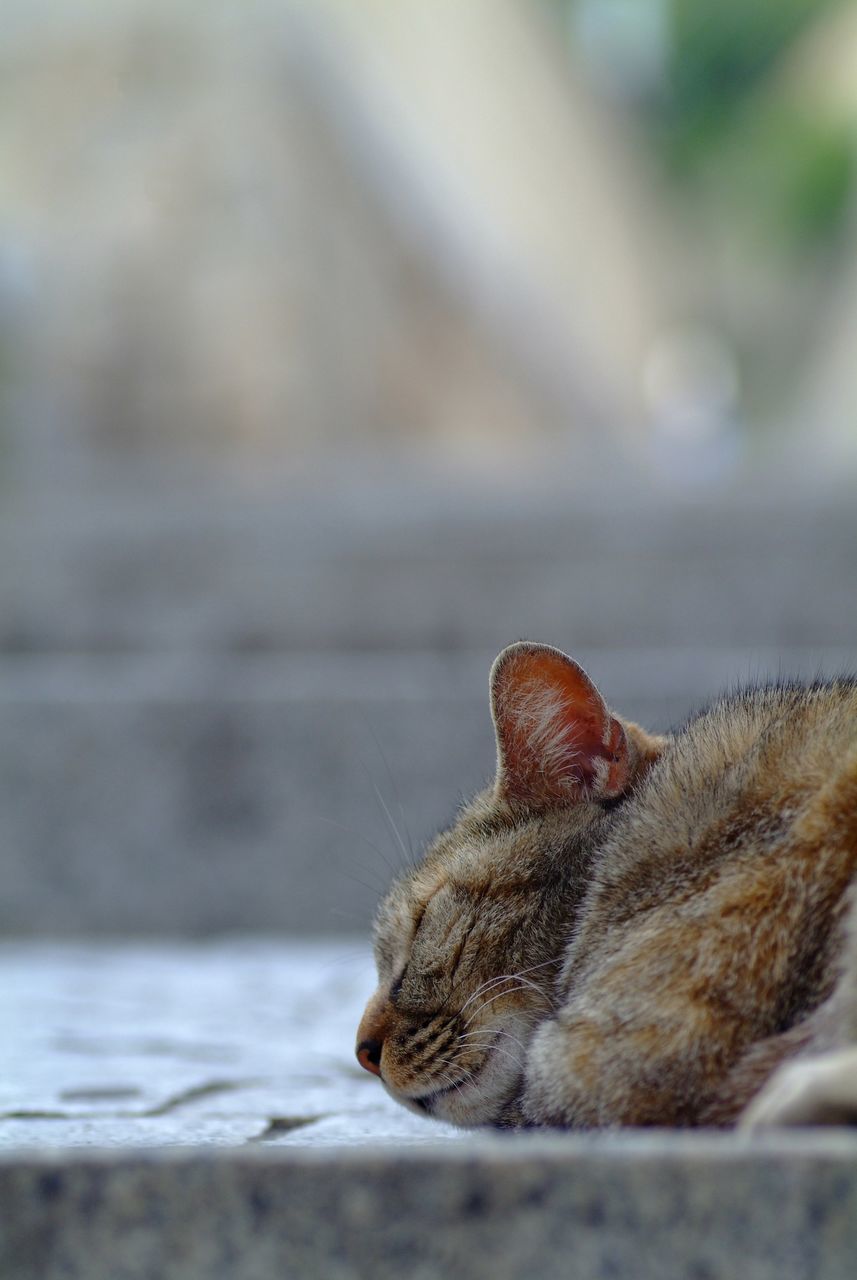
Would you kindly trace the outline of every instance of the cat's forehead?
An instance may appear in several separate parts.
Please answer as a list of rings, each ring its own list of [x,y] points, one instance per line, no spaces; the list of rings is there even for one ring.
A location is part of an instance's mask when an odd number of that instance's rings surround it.
[[[376,950],[388,967],[407,953],[417,932],[427,943],[477,914],[497,927],[513,918],[526,897],[543,896],[558,879],[563,880],[588,838],[596,808],[585,804],[562,812],[530,818],[491,811],[480,796],[475,803],[465,809],[453,826],[435,838],[419,864],[394,883],[379,909],[375,930]]]
[[[388,900],[389,912],[400,928],[406,920],[413,924],[432,921],[436,916],[467,909],[469,904],[477,904],[505,894],[524,883],[531,886],[545,868],[545,846],[536,827],[531,823],[531,828],[499,829],[487,834],[466,833],[458,829],[437,838],[427,853],[425,859],[394,887]]]
[[[452,910],[459,910],[479,891],[480,883],[473,870],[466,867],[448,868],[426,866],[417,868],[406,887],[402,905],[416,925],[428,918],[428,924],[439,914],[445,914]]]
[[[600,811],[595,805],[579,804],[573,807],[538,813],[502,813],[465,812],[455,826],[438,837],[429,848],[421,869],[428,874],[427,887],[431,890],[435,875],[442,880],[452,877],[465,887],[479,889],[526,877],[537,877],[547,870],[552,858],[585,842],[586,835]]]
[[[479,864],[477,858],[460,851],[452,860],[428,859],[394,884],[380,908],[377,929],[379,935],[394,935],[399,943],[408,942],[422,925],[430,929],[452,914],[460,914],[490,890],[491,876]]]
[[[426,911],[432,903],[438,908],[454,901],[461,903],[471,898],[483,896],[508,873],[515,854],[514,848],[502,848],[496,839],[489,841],[456,841],[453,848],[437,851],[414,870],[408,886],[408,894],[412,910],[419,912]]]

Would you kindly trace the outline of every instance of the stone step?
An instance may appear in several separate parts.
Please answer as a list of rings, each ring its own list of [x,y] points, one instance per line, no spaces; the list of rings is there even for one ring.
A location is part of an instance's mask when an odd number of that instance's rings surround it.
[[[525,635],[548,639],[566,648],[854,645],[857,628],[857,508],[850,495],[825,502],[710,500],[693,504],[640,502],[619,493],[604,502],[523,493],[512,499],[391,486],[375,490],[284,492],[282,501],[212,494],[209,500],[136,496],[125,502],[10,512],[3,523],[4,556],[0,565],[0,648],[9,651],[200,651],[249,652],[490,649]]]
[[[505,1280],[512,1277],[657,1280],[851,1280],[857,1253],[857,1130],[837,1129],[758,1133],[631,1132],[489,1136],[456,1130],[403,1111],[353,1062],[353,1034],[372,976],[365,943],[343,954],[341,944],[276,944],[235,940],[215,945],[55,946],[0,944],[0,1205],[0,1275],[18,1280],[267,1280],[275,1276],[439,1280]]]
[[[237,656],[220,653],[89,656],[21,655],[0,660],[0,927],[4,934],[202,934],[246,930],[314,932],[364,931],[390,875],[493,774],[494,750],[487,700],[487,675],[494,652],[347,653]],[[729,684],[780,673],[834,672],[847,666],[848,650],[675,649],[577,650],[577,654],[617,710],[656,729],[668,728]]]
[[[411,1150],[402,1143],[336,1152],[132,1153],[69,1156],[45,1151],[0,1159],[0,1182],[5,1224],[0,1230],[0,1267],[16,1280],[204,1280],[263,1280],[275,1276],[440,1280],[502,1280],[533,1275],[545,1280],[599,1280],[614,1275],[639,1280],[852,1280],[857,1243],[857,1135],[809,1133],[742,1144],[724,1136],[671,1134],[595,1138],[530,1138],[504,1142],[475,1138],[450,1150]]]

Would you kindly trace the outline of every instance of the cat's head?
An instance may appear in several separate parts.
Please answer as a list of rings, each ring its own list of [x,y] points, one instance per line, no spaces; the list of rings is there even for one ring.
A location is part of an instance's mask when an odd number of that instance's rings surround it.
[[[663,741],[612,715],[593,683],[573,660],[547,646],[520,642],[503,651],[492,666],[490,690],[498,759],[495,783],[464,808],[451,828],[433,840],[419,865],[395,882],[380,906],[375,927],[375,952],[379,982],[358,1029],[357,1056],[362,1066],[380,1077],[391,1095],[409,1108],[464,1126],[511,1123],[528,1042],[537,1024],[551,1012],[554,984],[576,908],[585,889],[592,850],[608,829],[616,803],[659,755]]]

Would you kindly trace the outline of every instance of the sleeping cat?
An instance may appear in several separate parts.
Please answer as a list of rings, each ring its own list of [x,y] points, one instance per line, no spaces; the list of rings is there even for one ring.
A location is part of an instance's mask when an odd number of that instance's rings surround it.
[[[838,680],[806,686],[779,684],[726,697],[670,737],[656,737],[612,714],[582,668],[556,649],[522,642],[503,650],[491,670],[491,701],[499,757],[496,778],[429,847],[420,863],[393,885],[379,908],[374,934],[379,984],[359,1026],[357,1056],[398,1101],[415,1110],[463,1126],[710,1125],[857,1121],[857,681]]]

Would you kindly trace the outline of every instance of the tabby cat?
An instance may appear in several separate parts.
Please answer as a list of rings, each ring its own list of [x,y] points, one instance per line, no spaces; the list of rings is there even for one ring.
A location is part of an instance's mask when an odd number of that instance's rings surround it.
[[[379,908],[374,935],[379,982],[358,1030],[357,1059],[409,1108],[463,1126],[674,1126],[857,1121],[857,681],[843,679],[803,686],[784,682],[727,696],[669,737],[657,737],[614,715],[579,665],[551,647],[522,642],[503,650],[492,668],[490,687],[498,760],[495,782],[464,808],[451,828],[432,841],[421,862],[394,884]]]

